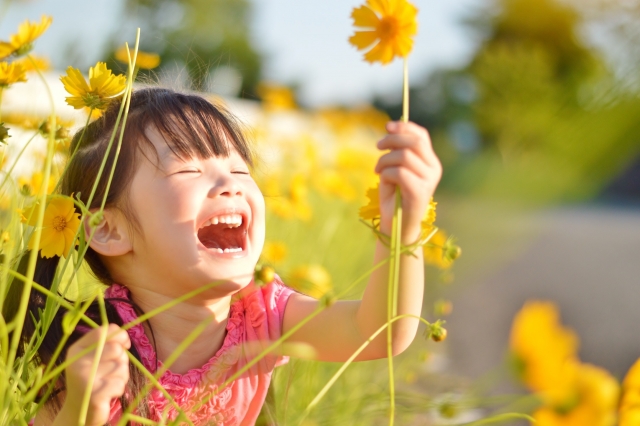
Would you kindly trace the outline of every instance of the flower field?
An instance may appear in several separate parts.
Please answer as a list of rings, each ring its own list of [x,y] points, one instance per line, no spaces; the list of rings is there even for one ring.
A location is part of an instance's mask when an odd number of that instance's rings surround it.
[[[69,67],[64,74],[50,69],[47,60],[31,55],[34,42],[45,36],[52,19],[44,16],[40,22],[24,22],[10,39],[0,43],[0,165],[0,299],[4,311],[0,323],[0,424],[25,425],[40,411],[67,363],[45,365],[36,352],[54,317],[63,312],[63,338],[59,348],[79,324],[95,328],[100,325],[84,313],[93,300],[104,308],[104,287],[89,271],[84,257],[90,236],[80,224],[84,219],[94,228],[101,219],[102,210],[90,211],[79,198],[60,195],[60,179],[69,161],[71,137],[97,118],[111,102],[122,102],[121,116],[125,118],[131,93],[153,83],[137,76],[160,65],[159,56],[139,51],[137,45],[119,49],[111,59],[126,63],[126,74],[120,74],[101,61],[86,71]],[[421,245],[428,277],[420,333],[408,351],[395,358],[357,363],[326,363],[315,361],[313,349],[300,344],[289,351],[299,355],[277,369],[258,425],[303,425],[442,425],[533,424],[544,426],[627,426],[640,424],[640,364],[636,363],[620,381],[603,368],[579,360],[579,336],[561,323],[559,310],[553,302],[531,301],[513,318],[507,358],[503,369],[514,390],[502,395],[492,386],[447,371],[446,320],[455,308],[447,298],[431,297],[454,285],[455,263],[463,251],[449,232],[439,228],[438,203],[446,204],[446,197],[432,201],[422,224],[422,233],[413,250]],[[291,288],[320,300],[322,309],[339,300],[360,298],[373,266],[371,262],[376,237],[386,242],[399,257],[403,247],[394,247],[393,237],[379,234],[375,165],[380,154],[374,143],[385,135],[385,125],[392,117],[373,107],[301,108],[289,88],[265,81],[258,86],[259,100],[237,99],[200,91],[211,103],[236,115],[243,133],[251,142],[257,161],[252,173],[264,196],[267,208],[266,243],[254,276],[257,283],[270,283],[276,272]],[[386,2],[371,1],[352,12],[358,30],[351,41],[360,50],[373,46],[364,59],[384,63],[410,54],[416,9],[405,2],[390,2],[396,9],[378,6]],[[34,275],[37,260],[61,257],[51,289],[42,286]],[[129,411],[119,424],[155,424]],[[30,297],[38,297],[42,306],[36,319],[26,306]],[[403,29],[397,39],[384,39],[394,24]],[[190,424],[186,416],[179,416],[162,424]],[[31,339],[20,339],[23,328],[31,327]],[[111,142],[118,148],[123,138],[114,132]],[[158,377],[145,370],[150,388]],[[283,338],[272,344],[265,354],[287,341]],[[403,106],[403,118],[408,120],[408,99]],[[104,173],[113,173],[104,160]]]

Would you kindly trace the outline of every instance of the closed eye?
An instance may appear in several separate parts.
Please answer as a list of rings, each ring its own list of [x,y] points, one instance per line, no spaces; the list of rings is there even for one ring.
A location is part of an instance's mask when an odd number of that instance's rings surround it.
[[[181,170],[176,173],[176,174],[193,173],[200,173],[200,170],[196,169],[184,169],[186,170]]]
[[[251,174],[247,171],[240,170],[236,171],[232,171],[231,173],[233,174],[238,174],[247,175]]]

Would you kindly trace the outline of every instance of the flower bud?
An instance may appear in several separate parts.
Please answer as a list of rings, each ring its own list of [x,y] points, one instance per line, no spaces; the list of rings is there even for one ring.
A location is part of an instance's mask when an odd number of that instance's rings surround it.
[[[273,267],[266,265],[256,265],[254,273],[254,281],[256,285],[261,286],[269,284],[275,279],[275,271]]]
[[[437,320],[436,322],[428,325],[425,331],[425,337],[434,341],[435,342],[439,342],[445,340],[447,336],[447,331],[442,325],[446,322],[442,320]]]
[[[455,238],[449,237],[446,241],[443,248],[443,256],[447,261],[452,262],[458,258],[461,254],[461,249],[455,242]]]
[[[98,226],[103,220],[104,219],[104,215],[102,211],[95,212],[97,213],[92,214],[89,220],[89,223],[90,227],[94,228]]]
[[[4,122],[2,123],[0,123],[0,143],[5,144],[7,144],[7,140],[10,136],[8,132],[9,129],[5,126],[4,127]]]

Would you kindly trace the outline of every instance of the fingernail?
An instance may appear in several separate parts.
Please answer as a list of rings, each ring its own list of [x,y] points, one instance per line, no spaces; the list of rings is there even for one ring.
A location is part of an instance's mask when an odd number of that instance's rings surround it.
[[[392,121],[392,122],[387,123],[387,127],[386,125],[388,131],[393,131],[397,130],[398,126],[398,124],[397,123]]]

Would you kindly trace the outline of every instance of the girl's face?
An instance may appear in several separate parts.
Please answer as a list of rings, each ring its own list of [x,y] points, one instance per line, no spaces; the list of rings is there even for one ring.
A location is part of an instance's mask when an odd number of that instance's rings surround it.
[[[155,155],[143,156],[130,188],[130,204],[138,219],[142,233],[133,239],[133,260],[136,269],[145,268],[142,275],[154,282],[135,283],[171,296],[177,296],[215,281],[225,281],[208,293],[222,296],[235,292],[249,283],[263,246],[265,229],[265,214],[264,199],[241,156],[233,149],[228,157],[197,158],[182,160],[172,153],[161,134],[153,128],[146,131],[158,154],[157,164],[153,164]]]

